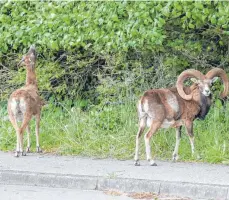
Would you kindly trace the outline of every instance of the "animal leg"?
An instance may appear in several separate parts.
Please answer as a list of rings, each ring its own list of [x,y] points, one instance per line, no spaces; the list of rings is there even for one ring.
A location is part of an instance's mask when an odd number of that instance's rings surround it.
[[[192,156],[194,156],[195,150],[194,141],[193,126],[193,122],[189,121],[186,121],[185,124],[186,130],[189,137],[190,142],[191,146]]]
[[[192,156],[194,155],[195,151],[194,140],[194,136],[191,136],[189,137],[191,146]]]
[[[20,149],[20,135],[19,130],[16,130],[17,141],[16,146],[15,157],[19,157]]]
[[[30,140],[30,135],[31,133],[29,123],[27,127],[26,126],[27,136],[27,147],[26,152],[30,152],[31,143]]]
[[[42,153],[42,151],[39,144],[39,133],[40,119],[40,113],[35,116],[36,118],[36,141],[37,153]]]
[[[141,136],[144,131],[146,123],[146,118],[141,118],[139,122],[139,129],[136,136],[136,143],[135,156],[134,158],[135,162],[135,166],[140,166],[139,157],[139,140]]]
[[[178,153],[179,147],[181,136],[181,126],[177,128],[176,129],[176,141],[175,148],[173,154],[172,161],[176,161],[180,158],[179,157]]]
[[[20,152],[22,156],[26,156],[26,154],[24,150],[23,149],[23,137],[24,129],[20,128],[22,129],[19,129],[19,138],[20,148],[19,152]]]
[[[150,138],[151,138],[153,134],[155,134],[158,129],[160,128],[161,124],[161,122],[159,121],[153,121],[148,132],[146,133],[144,138],[145,140],[146,156],[147,160],[149,161],[151,166],[157,166],[157,165],[153,159],[152,158],[151,151],[150,142]]]
[[[32,114],[25,113],[23,121],[20,130],[19,128],[20,144],[20,151],[22,155],[23,156],[27,155],[26,154],[24,150],[23,149],[23,137],[25,130],[29,125],[29,123],[32,117]]]
[[[19,128],[16,120],[11,110],[7,111],[9,112],[9,119],[14,128],[16,132],[17,142],[16,141],[16,146],[15,157],[19,157],[20,149],[20,141]]]

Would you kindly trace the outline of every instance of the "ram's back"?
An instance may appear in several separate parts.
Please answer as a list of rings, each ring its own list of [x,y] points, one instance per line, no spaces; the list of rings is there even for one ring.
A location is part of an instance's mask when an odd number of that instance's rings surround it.
[[[182,99],[178,93],[176,88],[162,89],[154,89],[146,91],[140,99],[137,105],[139,118],[146,118],[147,126],[149,127],[153,121],[162,122],[161,128],[176,127],[182,125],[183,121],[188,119],[193,120],[199,113],[201,108],[196,101],[192,100],[187,101],[187,100]],[[183,88],[187,94],[191,92],[190,87]]]

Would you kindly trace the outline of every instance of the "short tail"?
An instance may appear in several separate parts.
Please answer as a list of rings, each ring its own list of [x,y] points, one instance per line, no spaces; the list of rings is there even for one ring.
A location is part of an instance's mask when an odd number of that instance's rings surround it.
[[[138,113],[139,119],[140,119],[146,116],[146,114],[143,104],[143,98],[141,98],[138,103],[137,106]]]
[[[20,100],[18,99],[15,100],[16,104],[16,110],[20,111]]]
[[[10,104],[10,109],[11,109],[13,113],[15,118],[16,118],[16,121],[23,121],[25,110],[26,112],[26,107],[25,102],[23,98],[18,99],[14,98],[14,100],[13,98]]]

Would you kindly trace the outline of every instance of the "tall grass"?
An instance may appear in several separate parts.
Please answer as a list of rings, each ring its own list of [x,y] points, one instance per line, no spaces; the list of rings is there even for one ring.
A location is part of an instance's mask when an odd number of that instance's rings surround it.
[[[91,108],[84,112],[79,106],[72,108],[60,103],[58,107],[51,104],[47,106],[42,113],[41,128],[41,145],[45,152],[54,152],[60,154],[66,154],[88,156],[103,158],[109,157],[121,159],[133,159],[135,144],[135,138],[138,127],[138,122],[135,103],[129,102],[123,104],[107,105],[102,108]],[[196,150],[200,156],[201,161],[213,163],[225,163],[229,162],[229,117],[229,107],[224,108],[217,102],[211,109],[207,117],[204,121],[196,120],[194,124],[194,131],[196,138],[195,142]],[[152,152],[155,157],[159,159],[170,159],[175,145],[175,129],[162,129],[151,139],[152,148]],[[6,109],[2,109],[0,115],[0,150],[15,150],[16,138],[15,132],[11,124],[4,118],[7,114]],[[183,127],[182,132],[182,138],[179,151],[180,160],[185,161],[199,161],[196,157],[191,157],[191,150],[188,138]],[[144,141],[142,136],[140,152],[141,152],[141,159],[145,159]],[[35,150],[35,134],[32,134],[32,150]],[[34,120],[30,122],[32,130],[36,129]]]

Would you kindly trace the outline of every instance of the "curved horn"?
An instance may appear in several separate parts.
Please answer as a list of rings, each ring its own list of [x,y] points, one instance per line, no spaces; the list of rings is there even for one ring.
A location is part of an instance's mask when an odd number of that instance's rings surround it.
[[[229,81],[226,73],[223,69],[219,68],[215,68],[211,69],[206,75],[205,74],[206,78],[211,79],[215,77],[220,77],[222,79],[224,86],[224,90],[220,95],[221,98],[225,98],[228,94],[229,88]]]
[[[185,93],[183,88],[184,86],[184,81],[188,78],[194,77],[200,80],[204,80],[205,78],[205,77],[200,71],[193,69],[189,69],[184,71],[183,71],[178,77],[176,85],[178,92],[181,97],[186,100],[191,100],[193,95],[192,96],[192,92],[191,94],[187,94]]]

